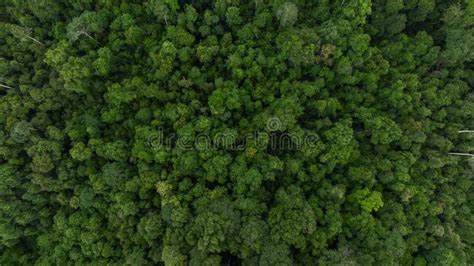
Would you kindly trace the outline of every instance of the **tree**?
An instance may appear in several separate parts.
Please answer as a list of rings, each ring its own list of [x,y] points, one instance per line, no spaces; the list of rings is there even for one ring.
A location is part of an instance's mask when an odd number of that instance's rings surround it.
[[[280,26],[283,27],[290,27],[294,25],[296,23],[298,15],[298,8],[294,3],[290,2],[284,2],[277,10],[276,15],[278,19],[280,22]]]
[[[80,161],[84,161],[90,159],[92,155],[92,152],[84,143],[80,142],[76,144],[75,144],[71,150],[70,149],[70,154],[72,158]]]
[[[463,30],[465,29],[469,29],[473,27],[472,19],[474,16],[474,12],[471,3],[470,7],[463,10],[459,4],[454,4],[445,10],[442,19],[444,23],[443,30],[446,37],[446,50],[442,51],[440,58],[440,63],[445,63],[451,66],[457,63],[469,62],[474,58],[474,54],[472,44],[473,39],[474,41],[474,34],[469,30]]]
[[[100,13],[89,11],[84,11],[80,16],[73,18],[71,22],[67,26],[67,35],[70,41],[74,42],[83,36],[85,36],[91,40],[95,40],[91,34],[100,32],[104,29],[106,21],[102,13]]]
[[[32,30],[31,28],[23,27],[18,25],[12,24],[6,24],[10,31],[13,36],[21,40],[31,40],[41,45],[43,45],[43,43],[36,39],[37,38],[32,37]]]
[[[169,24],[168,20],[173,17],[171,16],[179,9],[179,5],[177,0],[152,0],[148,2],[148,7],[152,10],[153,14],[164,21],[166,25],[170,25]]]

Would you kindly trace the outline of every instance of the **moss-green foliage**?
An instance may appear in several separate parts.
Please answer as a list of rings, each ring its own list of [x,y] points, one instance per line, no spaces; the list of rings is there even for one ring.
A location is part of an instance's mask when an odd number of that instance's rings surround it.
[[[220,0],[214,1],[154,0],[142,1],[96,0],[4,0],[0,2],[0,265],[265,265],[470,265],[474,264],[473,160],[449,152],[472,153],[474,134],[458,132],[474,128],[474,2],[469,0],[450,1],[426,0],[316,0]],[[316,141],[295,147],[273,144],[274,138],[290,135],[300,140],[310,134]],[[217,143],[205,142],[219,136]]]

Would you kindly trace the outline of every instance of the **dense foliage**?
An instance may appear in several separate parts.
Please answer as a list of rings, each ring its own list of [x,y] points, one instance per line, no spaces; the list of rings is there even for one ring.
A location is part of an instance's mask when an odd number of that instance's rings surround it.
[[[209,0],[195,1],[161,0],[136,1],[102,0],[4,0],[0,2],[0,265],[125,265],[420,265],[470,265],[474,264],[473,161],[469,155],[474,146],[474,134],[462,130],[474,129],[474,0]],[[300,138],[312,133],[318,140],[295,148],[269,145],[272,138],[286,134]],[[199,137],[224,134],[244,148],[227,145],[200,146]],[[264,140],[242,139],[247,133],[266,133]],[[168,143],[161,143],[161,136],[176,136]]]

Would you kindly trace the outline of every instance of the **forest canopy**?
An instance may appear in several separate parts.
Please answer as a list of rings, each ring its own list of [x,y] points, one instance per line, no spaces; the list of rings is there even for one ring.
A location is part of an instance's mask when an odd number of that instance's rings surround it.
[[[0,265],[425,265],[472,265],[474,261],[474,0],[203,0],[199,1],[171,0],[4,0],[0,2]]]

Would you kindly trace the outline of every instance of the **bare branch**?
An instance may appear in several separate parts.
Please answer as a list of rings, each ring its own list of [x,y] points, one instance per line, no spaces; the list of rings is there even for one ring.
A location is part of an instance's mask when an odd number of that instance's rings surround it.
[[[454,155],[463,156],[474,157],[474,154],[464,153],[460,153],[452,152],[454,153],[449,153],[447,154]]]
[[[36,39],[30,36],[24,36],[32,40],[41,45],[45,45],[43,43]]]
[[[84,31],[80,32],[85,35],[90,38],[90,39],[95,40],[91,35]]]
[[[0,87],[11,89],[15,89],[14,88],[6,85],[0,84]]]
[[[461,130],[459,131],[457,132],[459,133],[474,133],[474,130]]]

